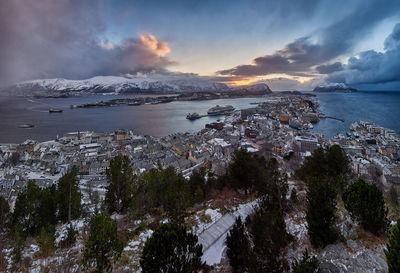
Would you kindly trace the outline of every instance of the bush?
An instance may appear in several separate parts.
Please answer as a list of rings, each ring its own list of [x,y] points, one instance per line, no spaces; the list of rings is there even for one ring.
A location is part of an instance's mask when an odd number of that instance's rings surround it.
[[[387,212],[389,211],[385,207],[385,202],[381,191],[377,188],[375,184],[368,184],[362,180],[357,180],[346,189],[343,195],[343,199],[346,209],[350,212],[351,216],[359,221],[365,229],[379,235],[388,228]]]
[[[389,242],[385,251],[387,261],[389,270],[389,273],[396,273],[400,272],[400,219],[398,219],[396,224],[393,228],[391,235],[389,239]]]
[[[309,256],[308,251],[307,249],[303,252],[301,260],[295,260],[292,264],[292,272],[295,273],[319,273],[321,272],[319,268],[319,262],[315,256],[311,257]]]
[[[41,254],[45,257],[49,256],[50,255],[54,252],[55,248],[54,242],[55,240],[55,231],[54,226],[49,226],[46,228],[42,227],[40,234],[38,238],[38,244],[40,248]]]

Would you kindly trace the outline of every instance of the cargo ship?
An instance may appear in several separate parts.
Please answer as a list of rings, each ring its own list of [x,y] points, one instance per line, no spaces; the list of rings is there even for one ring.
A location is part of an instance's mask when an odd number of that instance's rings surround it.
[[[64,111],[61,109],[50,108],[49,111],[49,113],[60,113]]]
[[[201,116],[197,113],[188,113],[186,117],[186,119],[191,120],[199,119]]]
[[[230,105],[224,106],[215,105],[217,106],[210,108],[207,112],[207,114],[212,116],[219,115],[223,115],[232,113],[235,109],[234,107]]]

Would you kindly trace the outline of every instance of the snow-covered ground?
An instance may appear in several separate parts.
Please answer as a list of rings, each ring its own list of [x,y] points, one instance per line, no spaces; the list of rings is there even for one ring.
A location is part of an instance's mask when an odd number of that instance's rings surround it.
[[[256,200],[251,202],[239,205],[240,206],[235,207],[233,212],[228,213],[222,216],[219,212],[215,210],[207,209],[205,213],[209,215],[213,216],[211,222],[198,232],[199,241],[203,246],[203,255],[202,260],[208,264],[208,265],[212,265],[220,263],[225,251],[226,247],[225,240],[228,233],[232,226],[234,225],[236,218],[240,216],[243,220],[254,211],[254,207],[257,201]]]

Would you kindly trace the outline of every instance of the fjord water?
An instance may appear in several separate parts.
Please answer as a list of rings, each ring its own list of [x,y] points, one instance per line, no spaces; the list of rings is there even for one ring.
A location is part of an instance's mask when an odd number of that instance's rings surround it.
[[[327,137],[331,137],[339,133],[343,134],[349,131],[349,127],[351,123],[361,120],[373,122],[377,125],[395,130],[396,132],[400,132],[400,91],[359,91],[352,93],[319,93],[317,96],[320,104],[320,108],[326,115],[344,119],[344,122],[331,119],[325,119],[316,124],[313,131],[321,133]]]
[[[194,132],[203,129],[206,123],[214,122],[224,117],[220,116],[206,117],[192,121],[186,119],[186,114],[195,112],[206,115],[208,109],[216,105],[231,105],[237,109],[244,109],[254,106],[249,103],[255,102],[266,101],[266,98],[255,98],[223,99],[203,101],[180,101],[163,104],[132,106],[126,106],[70,109],[70,105],[98,102],[115,98],[119,98],[123,96],[114,96],[90,95],[81,97],[32,99],[22,98],[0,98],[0,143],[20,143],[27,139],[42,141],[55,139],[57,135],[61,137],[64,133],[88,130],[98,132],[112,132],[116,129],[122,128],[131,129],[138,134],[157,136],[163,136],[178,132]],[[17,128],[21,124],[33,124],[35,128],[27,129]],[[62,109],[63,113],[48,113],[49,108],[57,108]]]
[[[177,132],[194,132],[204,128],[205,124],[215,121],[222,117],[205,117],[191,122],[185,118],[188,113],[196,112],[200,114],[206,114],[207,110],[217,104],[222,105],[231,105],[238,109],[253,107],[250,103],[264,101],[268,98],[252,98],[224,99],[204,101],[181,101],[164,104],[150,105],[70,109],[70,105],[88,103],[117,98],[116,96],[91,95],[87,96],[58,99],[51,98],[37,99],[0,97],[0,143],[20,143],[27,139],[32,139],[40,141],[55,139],[57,135],[61,136],[67,132],[91,130],[97,132],[111,132],[119,128],[132,129],[139,134],[162,136]],[[314,126],[314,131],[322,133],[328,137],[348,131],[349,126],[352,122],[360,120],[372,121],[379,125],[400,131],[400,92],[357,92],[355,93],[326,93],[317,95],[323,112],[330,116],[343,118],[345,122],[329,119],[322,120]],[[30,129],[22,129],[17,126],[21,124],[32,124],[36,127]],[[64,113],[48,113],[49,108],[61,108]]]

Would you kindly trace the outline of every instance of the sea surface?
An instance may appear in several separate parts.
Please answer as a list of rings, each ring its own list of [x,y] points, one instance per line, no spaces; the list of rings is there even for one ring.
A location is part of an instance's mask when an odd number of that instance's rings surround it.
[[[122,97],[120,96],[87,95],[82,97],[60,98],[44,98],[40,99],[0,97],[0,143],[20,143],[28,139],[43,141],[50,140],[62,135],[67,132],[84,131],[89,130],[97,132],[112,132],[116,129],[122,128],[131,129],[138,134],[162,136],[177,132],[195,132],[204,128],[205,124],[216,121],[221,117],[205,117],[191,122],[185,118],[188,113],[196,112],[200,114],[206,114],[207,110],[216,105],[231,105],[237,109],[242,109],[253,107],[251,103],[264,101],[268,98],[251,98],[223,99],[203,101],[183,101],[152,105],[70,109],[70,105],[88,103]],[[349,126],[353,121],[364,120],[371,121],[379,125],[400,131],[400,92],[388,92],[326,93],[317,95],[323,112],[327,115],[342,118],[345,122],[329,119],[322,120],[314,126],[314,131],[321,133],[328,137],[348,131]],[[58,108],[63,109],[63,113],[48,113],[49,108]],[[21,124],[33,124],[35,128],[27,129],[17,128]]]
[[[392,129],[399,133],[400,131],[400,91],[359,91],[352,93],[319,93],[317,96],[320,104],[320,108],[326,115],[344,119],[344,122],[331,119],[320,120],[314,127],[313,131],[321,133],[327,137],[331,137],[339,133],[343,134],[349,131],[349,127],[351,123],[362,120],[372,122],[379,126]]]

